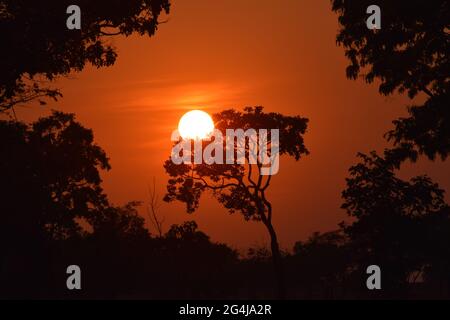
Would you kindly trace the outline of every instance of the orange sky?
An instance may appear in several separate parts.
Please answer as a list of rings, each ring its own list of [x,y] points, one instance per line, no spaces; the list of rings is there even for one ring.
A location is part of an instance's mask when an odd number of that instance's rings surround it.
[[[57,82],[65,97],[59,102],[40,109],[18,109],[19,118],[28,120],[48,112],[50,108],[76,113],[79,121],[94,130],[96,142],[105,149],[111,160],[112,170],[103,175],[105,189],[114,204],[147,199],[147,185],[155,176],[160,196],[164,194],[167,177],[162,167],[163,162],[170,154],[170,135],[182,114],[190,109],[199,108],[211,113],[226,108],[239,108],[250,105],[263,105],[266,110],[307,117],[311,120],[305,140],[311,154],[297,162],[281,157],[280,172],[274,177],[269,196],[274,206],[274,222],[282,248],[290,249],[296,240],[302,240],[315,231],[328,231],[336,228],[336,224],[346,218],[344,211],[339,208],[348,168],[356,162],[356,152],[380,151],[386,144],[382,136],[391,126],[391,120],[406,113],[405,105],[411,102],[400,96],[381,97],[375,85],[367,85],[361,81],[350,81],[345,78],[346,62],[342,48],[336,47],[337,18],[331,11],[329,1],[305,0],[272,1],[268,0],[173,0],[169,21],[161,26],[154,38],[129,37],[111,39],[120,56],[112,68],[100,69],[88,68],[84,71]],[[237,214],[231,216],[213,200],[206,196],[202,200],[200,210],[191,216],[185,213],[183,205],[174,203],[162,205],[161,215],[165,216],[165,227],[194,218],[201,228],[216,241],[222,241],[239,248],[268,243],[264,226],[253,222],[246,222]],[[448,190],[450,186],[450,169],[447,163],[422,161],[412,167],[408,165],[402,176],[427,173]]]

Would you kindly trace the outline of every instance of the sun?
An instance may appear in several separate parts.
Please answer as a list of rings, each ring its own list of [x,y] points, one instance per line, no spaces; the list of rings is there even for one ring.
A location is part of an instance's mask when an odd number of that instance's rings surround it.
[[[199,140],[207,138],[214,130],[214,124],[212,119],[210,115],[204,111],[198,110],[193,110],[184,114],[181,118],[178,125],[178,130],[180,134],[183,139],[195,139]]]

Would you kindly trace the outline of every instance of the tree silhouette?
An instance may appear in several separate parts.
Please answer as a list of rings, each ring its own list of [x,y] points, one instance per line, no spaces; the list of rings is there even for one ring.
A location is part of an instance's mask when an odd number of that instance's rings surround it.
[[[405,287],[407,283],[412,281],[411,275],[417,275],[423,272],[423,268],[431,262],[427,256],[444,244],[439,245],[438,234],[443,239],[442,232],[429,232],[438,226],[430,221],[440,221],[442,227],[446,231],[450,225],[449,208],[444,199],[444,191],[427,176],[417,176],[408,181],[401,180],[394,175],[394,164],[372,152],[370,155],[358,154],[362,161],[350,168],[350,178],[347,178],[347,187],[342,194],[344,201],[342,206],[355,221],[349,225],[342,224],[343,229],[349,238],[353,261],[359,273],[364,273],[367,265],[376,264],[382,268],[387,290],[397,291]]]
[[[424,233],[422,245],[419,250],[424,253],[424,257],[425,261],[422,275],[425,282],[426,282],[431,286],[434,296],[448,296],[450,292],[450,275],[448,271],[450,270],[450,209],[448,206],[447,208],[434,215],[429,215],[423,218],[424,229]]]
[[[369,0],[355,1],[332,0],[332,10],[338,13],[338,18],[341,28],[337,36],[337,43],[345,47],[345,54],[350,61],[347,71],[347,78],[355,79],[361,75],[369,84],[376,79],[380,80],[379,90],[381,94],[388,95],[397,90],[401,93],[406,92],[411,99],[420,93],[425,95],[425,103],[408,107],[409,117],[394,120],[394,129],[385,134],[388,140],[393,141],[395,148],[391,153],[392,158],[401,161],[407,158],[415,161],[419,154],[424,154],[431,159],[438,155],[445,159],[450,151],[449,71],[450,67],[448,55],[450,48],[449,28],[450,10],[447,0],[419,1],[400,0],[396,1],[382,0],[377,2],[381,9],[382,17],[382,28],[378,30],[368,30],[365,23],[367,18],[366,8],[373,3]]]
[[[138,214],[137,207],[141,204],[138,202],[130,202],[121,207],[117,207],[109,206],[95,212],[94,212],[86,219],[92,228],[92,234],[96,237],[107,238],[109,243],[113,238],[117,241],[125,239],[139,238],[144,239],[149,236],[148,230],[144,227],[145,223],[144,219]]]
[[[236,251],[224,244],[214,242],[192,221],[173,226],[162,236],[151,236],[137,210],[138,203],[134,201],[119,207],[110,205],[100,186],[99,170],[110,168],[104,150],[94,144],[92,131],[85,128],[70,114],[55,112],[29,125],[15,121],[0,121],[0,167],[2,178],[0,182],[0,249],[3,253],[0,257],[0,298],[13,298],[150,298],[266,298],[271,296],[272,284],[265,279],[273,267],[273,254],[266,248],[250,249],[247,257],[239,257]],[[366,279],[365,268],[370,264],[381,265],[384,289],[375,296],[403,298],[416,297],[448,297],[450,285],[450,207],[445,203],[443,191],[427,177],[421,176],[406,181],[396,177],[393,163],[373,153],[360,156],[361,162],[351,168],[346,190],[343,192],[344,206],[353,220],[337,231],[313,234],[308,240],[296,243],[292,254],[285,252],[281,253],[286,278],[290,283],[290,297],[321,298],[349,298],[374,297],[373,292],[368,293],[364,285]],[[175,174],[176,183],[168,183],[171,190],[167,196],[184,201],[193,212],[198,206],[200,199],[189,195],[210,190],[228,210],[244,213],[244,218],[267,222],[270,203],[264,201],[261,189],[267,184],[268,176],[261,177],[255,169],[250,182],[248,165],[230,165],[242,175],[225,177],[227,165],[210,168],[205,165],[188,166],[187,175]],[[222,130],[233,125],[258,124],[262,127],[290,128],[281,135],[281,150],[285,141],[301,139],[306,129],[295,129],[295,124],[306,123],[306,119],[262,112],[260,108],[250,108],[243,112],[229,111],[215,115],[217,125]],[[66,276],[64,269],[75,262],[83,269],[83,290],[77,293],[65,289]],[[295,157],[295,149],[283,150]],[[224,186],[243,181],[233,188]],[[307,152],[303,147],[298,149],[300,155]],[[264,211],[259,211],[258,202],[264,205]],[[195,185],[198,177],[203,185]]]
[[[316,288],[321,288],[325,297],[330,298],[334,298],[336,292],[342,288],[350,262],[350,255],[348,249],[348,240],[345,234],[340,230],[323,233],[315,232],[309,237],[307,241],[297,241],[294,246],[293,255],[288,258],[288,262],[289,270],[294,281],[300,284],[309,291],[309,298],[312,298],[314,293],[317,292]]]
[[[109,36],[121,35],[128,36],[134,33],[152,36],[158,27],[160,14],[169,12],[169,0],[131,0],[110,1],[106,0],[94,1],[81,0],[76,3],[81,9],[81,30],[68,30],[66,26],[66,8],[74,2],[67,0],[54,1],[46,0],[38,2],[29,0],[0,0],[0,35],[3,49],[0,53],[0,112],[11,109],[15,105],[25,103],[37,98],[51,97],[55,99],[60,95],[60,91],[48,87],[48,82],[58,76],[66,75],[73,71],[81,71],[88,62],[96,67],[110,66],[115,62],[117,54],[115,49],[108,40]]]
[[[450,240],[447,233],[450,227],[449,208],[444,199],[444,192],[426,176],[415,177],[407,181],[397,178],[394,171],[406,158],[415,161],[422,154],[433,160],[438,155],[444,160],[450,151],[450,131],[449,62],[448,58],[450,9],[447,0],[425,1],[378,1],[382,16],[382,26],[380,30],[367,30],[366,25],[366,8],[373,3],[365,0],[359,1],[332,0],[332,10],[336,12],[341,27],[337,36],[337,43],[345,48],[345,53],[351,64],[347,68],[347,77],[355,80],[359,75],[368,83],[379,81],[379,92],[385,96],[395,92],[406,93],[410,99],[416,98],[415,105],[408,107],[409,116],[393,120],[394,128],[385,134],[386,139],[393,142],[394,148],[384,150],[383,158],[374,152],[369,155],[360,154],[361,162],[350,168],[350,176],[347,180],[347,188],[343,193],[344,203],[342,207],[356,220],[349,225],[340,224],[348,237],[353,263],[360,274],[370,264],[381,264],[390,292],[397,292],[419,279],[436,278],[447,281],[442,271],[448,267],[448,245]]]
[[[32,234],[50,237],[56,239],[62,239],[77,233],[81,230],[76,218],[88,218],[94,211],[109,205],[100,185],[101,181],[99,170],[110,168],[105,152],[99,147],[93,143],[93,133],[76,122],[73,115],[54,111],[52,115],[46,118],[42,118],[30,125],[12,121],[0,121],[0,130],[2,157],[0,161],[1,182],[0,187],[1,200],[0,205],[0,211],[5,214],[2,226],[4,233],[9,235],[8,229],[14,229],[13,224],[25,232],[13,236],[26,239]]]
[[[233,277],[238,255],[236,251],[224,244],[216,243],[211,242],[208,235],[199,230],[195,221],[187,221],[179,225],[172,225],[163,238],[156,238],[161,245],[163,268],[160,273],[165,275],[163,286],[167,285],[174,290],[181,292],[185,291],[185,297],[190,297],[195,296],[205,298],[211,298],[211,294],[216,295],[216,292],[232,292],[236,289],[231,285],[238,282]]]
[[[271,241],[271,248],[278,289],[278,296],[282,299],[285,295],[285,288],[281,256],[276,233],[272,221],[273,212],[271,203],[267,198],[267,192],[272,176],[265,176],[260,173],[263,165],[259,159],[256,164],[249,164],[250,154],[255,150],[250,150],[251,144],[248,140],[244,146],[234,145],[232,152],[236,155],[240,146],[245,148],[245,155],[246,165],[238,164],[208,164],[204,163],[192,165],[188,164],[174,164],[170,159],[165,162],[164,166],[171,179],[169,179],[165,198],[166,202],[176,200],[186,203],[188,212],[192,214],[198,207],[201,194],[208,189],[222,205],[231,213],[240,212],[246,220],[254,220],[262,222],[268,231]],[[308,120],[297,116],[287,116],[277,113],[264,113],[262,107],[248,107],[242,112],[230,109],[213,115],[216,129],[223,133],[228,129],[255,129],[258,133],[258,129],[279,129],[279,155],[285,154],[293,157],[298,161],[302,155],[309,153],[304,145],[303,135],[306,131]],[[225,144],[222,152],[227,153]],[[267,143],[272,143],[270,136]]]
[[[38,294],[40,290],[51,290],[46,285],[52,281],[53,262],[58,260],[56,252],[61,252],[60,245],[67,240],[75,241],[85,234],[84,222],[108,207],[108,201],[100,185],[101,181],[99,170],[110,168],[105,152],[93,142],[93,132],[75,121],[74,115],[54,111],[50,117],[42,118],[30,125],[15,121],[0,121],[0,151],[2,155],[0,162],[0,210],[1,214],[0,229],[0,248],[2,252],[0,263],[4,268],[0,273],[0,280],[2,284],[2,294],[22,296]]]

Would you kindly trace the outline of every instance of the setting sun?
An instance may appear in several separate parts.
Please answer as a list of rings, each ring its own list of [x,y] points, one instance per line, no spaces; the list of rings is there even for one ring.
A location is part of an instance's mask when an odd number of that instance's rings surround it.
[[[178,125],[178,129],[180,134],[182,138],[187,139],[202,139],[206,138],[209,134],[213,132],[214,128],[214,124],[212,119],[210,115],[204,111],[198,110],[193,110],[184,114],[181,118]]]

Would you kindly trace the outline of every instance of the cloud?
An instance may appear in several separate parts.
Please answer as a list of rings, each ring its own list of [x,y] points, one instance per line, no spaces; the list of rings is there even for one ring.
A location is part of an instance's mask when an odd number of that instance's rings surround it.
[[[175,112],[181,112],[197,108],[212,111],[226,107],[231,107],[236,105],[240,97],[247,89],[243,86],[239,86],[235,84],[203,82],[190,83],[173,81],[152,81],[135,83],[128,88],[127,98],[123,97],[116,106],[116,110],[127,112],[166,112],[170,111]],[[122,88],[123,92],[126,89]]]

